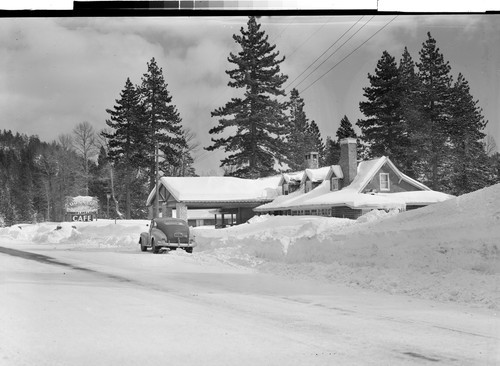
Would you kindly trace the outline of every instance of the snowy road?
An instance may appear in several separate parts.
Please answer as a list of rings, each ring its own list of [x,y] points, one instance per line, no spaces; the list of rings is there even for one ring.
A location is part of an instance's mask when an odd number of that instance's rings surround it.
[[[183,252],[155,255],[138,251],[66,250],[61,246],[1,243],[0,251],[0,365],[317,365],[495,365],[500,363],[500,324],[494,311],[420,300],[305,281],[295,281],[256,273],[249,269],[226,265],[202,253],[187,254]]]

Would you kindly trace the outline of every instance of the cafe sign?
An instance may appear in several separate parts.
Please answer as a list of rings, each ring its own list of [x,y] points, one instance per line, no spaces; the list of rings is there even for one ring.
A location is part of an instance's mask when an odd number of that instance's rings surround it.
[[[84,222],[93,221],[97,214],[99,207],[99,203],[96,197],[86,196],[78,196],[76,197],[66,197],[65,205],[65,209],[70,221],[75,221]]]

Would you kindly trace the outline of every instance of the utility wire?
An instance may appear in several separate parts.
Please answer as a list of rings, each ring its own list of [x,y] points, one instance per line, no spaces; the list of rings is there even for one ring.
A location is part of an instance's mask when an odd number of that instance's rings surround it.
[[[358,29],[331,54],[310,72],[302,81],[298,83],[295,87],[297,87],[306,81],[309,76],[313,73],[320,67],[335,54],[348,42],[358,33],[375,17],[373,16]]]
[[[288,88],[298,79],[308,70],[324,55],[334,46],[354,27],[359,23],[364,16],[363,15],[362,17],[348,29],[331,45],[319,56],[299,75],[292,81],[286,86],[283,88],[286,89]]]
[[[289,54],[287,56],[287,60],[308,41],[325,26],[331,22],[324,22],[317,30],[310,34],[310,36],[306,39],[296,48]]]
[[[391,23],[399,16],[397,15],[389,21],[376,32],[371,36],[363,42],[346,56],[338,62],[318,78],[301,91],[300,93],[303,93],[316,83],[318,81],[331,71],[355,52],[365,44],[374,37],[381,31]]]

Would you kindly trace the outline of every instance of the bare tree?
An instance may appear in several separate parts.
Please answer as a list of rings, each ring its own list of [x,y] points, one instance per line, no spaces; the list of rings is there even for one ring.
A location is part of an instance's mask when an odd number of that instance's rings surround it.
[[[97,155],[99,150],[96,141],[96,135],[94,129],[90,123],[86,121],[80,123],[74,128],[73,133],[73,147],[77,153],[83,160],[83,166],[85,194],[88,195],[89,166],[89,160],[93,158]]]

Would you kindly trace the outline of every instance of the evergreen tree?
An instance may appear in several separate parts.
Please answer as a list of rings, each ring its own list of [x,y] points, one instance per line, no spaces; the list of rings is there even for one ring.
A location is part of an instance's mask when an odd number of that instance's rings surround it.
[[[307,145],[312,149],[309,151],[314,151],[318,152],[319,164],[321,167],[324,163],[325,146],[322,140],[321,134],[319,128],[314,120],[309,124],[309,127],[307,131],[308,135],[308,140],[311,142]]]
[[[299,95],[298,89],[293,88],[290,93],[290,101],[289,105],[290,111],[290,130],[288,138],[288,145],[289,149],[287,162],[291,170],[300,170],[305,169],[305,155],[313,150],[309,129],[310,129],[309,122],[306,116],[304,109],[305,104],[303,99]]]
[[[142,161],[146,161],[147,157],[146,134],[144,133],[142,124],[145,113],[140,99],[140,95],[128,77],[125,86],[120,95],[120,99],[116,100],[116,104],[113,109],[106,109],[107,113],[110,114],[110,119],[106,120],[106,124],[112,129],[112,133],[103,131],[102,136],[106,138],[109,146],[108,154],[110,161],[117,165],[121,165],[125,171],[124,178],[125,198],[125,219],[131,219],[131,196],[130,187],[134,168]]]
[[[148,64],[148,72],[142,76],[142,83],[139,89],[141,96],[141,101],[145,109],[145,115],[143,121],[143,142],[146,147],[145,154],[139,157],[139,165],[146,168],[149,176],[149,189],[152,190],[156,184],[155,151],[157,145],[160,153],[159,165],[161,170],[167,171],[169,165],[178,167],[179,161],[178,157],[186,146],[182,133],[181,118],[176,108],[172,103],[172,97],[167,88],[168,86],[164,79],[162,68],[158,67],[153,57]]]
[[[329,136],[328,135],[326,141],[325,146],[325,150],[324,165],[328,166],[332,165],[336,165],[339,163],[340,155],[340,145],[338,141],[333,139]]]
[[[228,61],[237,67],[226,72],[232,80],[228,84],[231,88],[244,89],[244,97],[234,97],[223,107],[218,108],[210,115],[220,118],[217,126],[208,131],[213,135],[224,132],[228,133],[229,137],[212,138],[213,144],[206,148],[209,152],[220,148],[231,154],[221,161],[221,167],[233,165],[238,168],[232,173],[236,176],[254,178],[275,173],[274,167],[276,160],[281,161],[286,150],[284,139],[287,132],[287,120],[283,112],[286,108],[286,102],[280,103],[276,97],[285,95],[282,86],[288,78],[280,73],[280,65],[285,59],[278,59],[279,52],[275,50],[276,46],[269,44],[268,37],[257,22],[255,17],[251,16],[248,21],[246,30],[241,28],[241,35],[233,35],[234,41],[242,48],[238,54],[229,53]]]
[[[418,126],[422,118],[422,89],[420,81],[415,71],[415,64],[406,46],[398,67],[399,77],[400,105],[399,115],[403,126],[403,131],[401,137],[401,145],[405,148],[401,150],[401,155],[398,162],[401,170],[412,177],[417,178],[418,174],[419,155],[421,138],[426,136],[420,136]]]
[[[357,135],[354,130],[352,123],[351,123],[346,115],[344,115],[344,116],[341,120],[340,125],[336,132],[336,135],[338,142],[342,139],[347,138],[357,138]]]
[[[445,60],[430,33],[428,33],[428,38],[419,53],[420,61],[417,65],[419,78],[422,88],[422,117],[420,123],[415,129],[418,136],[418,144],[420,151],[424,178],[424,183],[428,184],[433,190],[446,190],[447,185],[446,180],[447,175],[450,171],[449,160],[449,145],[447,144],[449,128],[450,98],[452,78],[450,74],[451,69],[449,62]]]
[[[406,136],[405,125],[402,123],[400,114],[401,108],[401,95],[398,68],[394,57],[390,55],[387,51],[384,51],[375,71],[375,75],[368,74],[370,86],[363,89],[367,101],[360,102],[360,111],[369,118],[362,120],[358,120],[357,124],[360,128],[362,132],[362,139],[367,145],[369,157],[375,157],[384,155],[390,157],[399,167],[400,157],[404,156],[406,147]]]
[[[470,89],[468,83],[460,73],[451,91],[451,108],[450,119],[448,125],[448,131],[450,138],[451,146],[452,168],[450,180],[452,194],[459,195],[480,189],[493,183],[495,175],[489,164],[489,160],[484,148],[482,140],[485,136],[483,131],[487,123],[482,115],[482,111],[478,106],[478,101],[474,101],[470,93]]]

